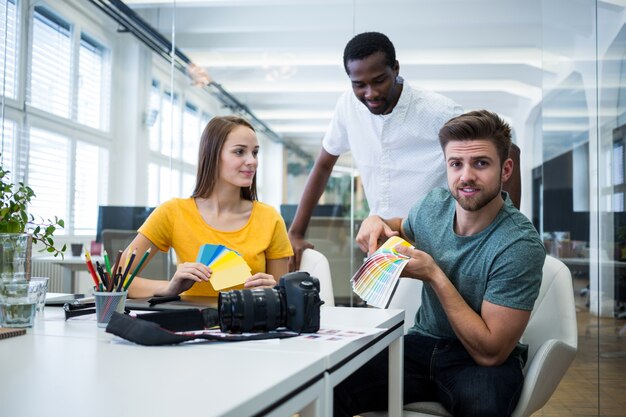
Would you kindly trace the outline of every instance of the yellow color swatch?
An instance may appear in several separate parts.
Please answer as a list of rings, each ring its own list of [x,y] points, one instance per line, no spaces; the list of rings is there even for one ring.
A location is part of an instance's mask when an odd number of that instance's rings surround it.
[[[215,261],[210,266],[212,273],[210,280],[211,285],[213,286],[214,290],[219,291],[223,289],[241,285],[245,282],[247,278],[251,276],[251,271],[244,259],[235,252],[229,251]]]

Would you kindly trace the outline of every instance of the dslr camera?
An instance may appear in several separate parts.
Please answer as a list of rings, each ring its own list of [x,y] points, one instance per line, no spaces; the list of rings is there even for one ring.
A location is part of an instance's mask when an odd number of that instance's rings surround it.
[[[320,307],[324,302],[320,300],[319,291],[320,285],[318,279],[310,276],[308,272],[293,272],[283,276],[274,288],[265,288],[234,290],[218,293],[218,311],[220,328],[222,332],[240,333],[247,332],[267,332],[283,327],[298,333],[314,333],[319,330],[320,322]]]

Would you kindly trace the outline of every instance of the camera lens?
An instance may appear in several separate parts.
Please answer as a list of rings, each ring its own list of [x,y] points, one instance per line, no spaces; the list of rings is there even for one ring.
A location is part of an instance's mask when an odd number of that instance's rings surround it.
[[[233,290],[225,292],[220,292],[218,298],[218,305],[220,328],[222,332],[241,333],[245,332],[266,331],[276,330],[276,328],[285,326],[286,322],[286,304],[282,293],[272,288],[264,288],[262,289],[255,289]]]

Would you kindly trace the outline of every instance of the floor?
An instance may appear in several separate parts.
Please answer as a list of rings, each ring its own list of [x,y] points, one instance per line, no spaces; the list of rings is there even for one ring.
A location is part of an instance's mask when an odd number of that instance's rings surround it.
[[[585,297],[580,295],[580,290],[586,286],[585,279],[575,278],[574,283],[576,295],[579,343],[577,356],[555,393],[543,409],[533,414],[533,417],[580,417],[584,416],[619,417],[626,417],[626,319],[604,318],[600,319],[588,312]]]

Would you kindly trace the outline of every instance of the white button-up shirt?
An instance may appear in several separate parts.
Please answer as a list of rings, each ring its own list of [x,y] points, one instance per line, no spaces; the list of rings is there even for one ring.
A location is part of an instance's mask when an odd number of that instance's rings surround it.
[[[330,126],[325,135],[322,144],[325,150],[332,155],[338,155],[350,151],[363,182],[365,193],[370,209],[370,214],[377,214],[384,218],[399,217],[405,218],[413,205],[435,187],[446,186],[446,169],[444,163],[443,152],[438,141],[438,133],[443,124],[453,117],[462,113],[462,108],[451,100],[437,93],[414,89],[405,83],[398,102],[390,114],[384,115],[374,115],[355,96],[352,91],[344,93],[338,101]]]

